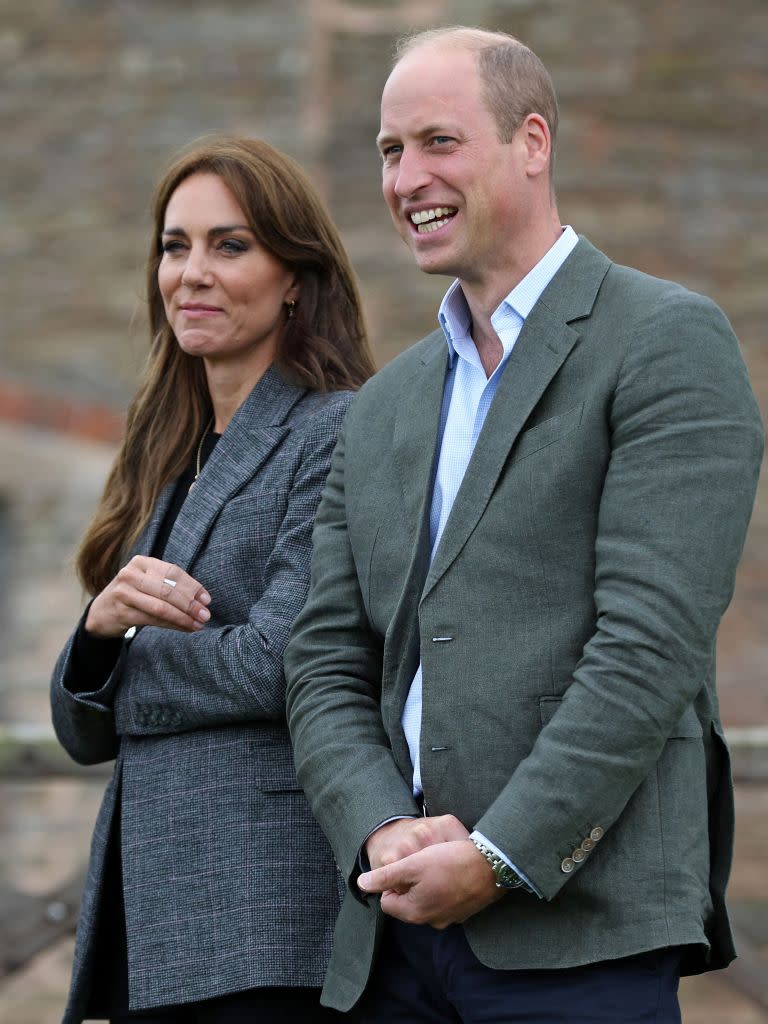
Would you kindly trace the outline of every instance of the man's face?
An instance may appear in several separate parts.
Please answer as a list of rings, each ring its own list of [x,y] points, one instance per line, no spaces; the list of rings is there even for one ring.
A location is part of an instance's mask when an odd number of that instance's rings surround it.
[[[496,122],[484,103],[474,53],[455,46],[426,44],[406,55],[389,76],[382,98],[381,127],[378,143],[383,161],[383,192],[394,223],[423,272],[455,276],[467,283],[488,283],[498,276],[508,275],[515,243],[526,222],[525,132],[518,131],[509,144],[499,142]]]

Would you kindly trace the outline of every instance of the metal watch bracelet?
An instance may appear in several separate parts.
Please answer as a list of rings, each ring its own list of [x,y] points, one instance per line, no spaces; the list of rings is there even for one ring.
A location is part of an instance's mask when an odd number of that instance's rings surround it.
[[[525,884],[522,878],[504,860],[476,838],[470,839],[492,868],[496,886],[501,889],[510,890],[520,888]]]

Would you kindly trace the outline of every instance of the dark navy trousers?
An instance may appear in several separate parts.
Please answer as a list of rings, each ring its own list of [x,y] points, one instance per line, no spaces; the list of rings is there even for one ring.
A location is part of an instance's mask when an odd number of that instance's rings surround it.
[[[345,1024],[344,1015],[319,1005],[319,988],[263,988],[250,990],[199,1002],[153,1010],[117,1013],[110,1017],[111,1024],[295,1024],[328,1024],[332,1021]]]
[[[660,949],[626,958],[567,969],[547,970],[496,970],[485,966],[473,955],[460,925],[442,931],[389,920],[368,988],[350,1017],[358,1024],[681,1024],[677,994],[680,970],[680,950]]]

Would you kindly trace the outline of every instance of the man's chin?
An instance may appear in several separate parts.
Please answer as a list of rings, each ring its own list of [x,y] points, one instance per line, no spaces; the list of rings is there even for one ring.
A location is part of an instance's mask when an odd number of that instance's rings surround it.
[[[429,252],[418,248],[411,245],[410,247],[415,262],[418,269],[425,273],[435,275],[456,276],[453,271],[449,260],[447,260],[445,254],[440,254],[436,252]]]

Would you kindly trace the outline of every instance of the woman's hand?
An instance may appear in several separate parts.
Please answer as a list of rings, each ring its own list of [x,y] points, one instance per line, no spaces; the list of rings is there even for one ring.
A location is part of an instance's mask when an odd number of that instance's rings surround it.
[[[148,556],[134,556],[92,602],[85,623],[86,632],[102,637],[121,637],[131,626],[150,625],[193,633],[203,628],[211,617],[207,607],[211,599],[204,587],[176,565]]]

